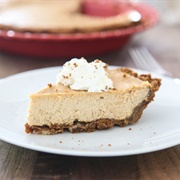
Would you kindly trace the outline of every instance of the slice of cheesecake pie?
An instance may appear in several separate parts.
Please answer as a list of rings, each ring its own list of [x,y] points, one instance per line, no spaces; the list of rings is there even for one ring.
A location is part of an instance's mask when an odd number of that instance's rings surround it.
[[[107,65],[101,61],[97,60],[89,63],[84,59],[73,59],[65,63],[57,78],[58,79],[56,84],[50,84],[45,88],[36,93],[30,95],[30,102],[28,112],[28,121],[25,126],[26,133],[47,134],[61,133],[65,130],[68,130],[73,133],[76,132],[91,132],[97,129],[106,129],[111,128],[116,125],[119,126],[124,126],[136,123],[140,118],[144,109],[153,100],[155,93],[159,88],[162,80],[155,78],[151,78],[151,75],[140,75],[127,68],[109,69]]]

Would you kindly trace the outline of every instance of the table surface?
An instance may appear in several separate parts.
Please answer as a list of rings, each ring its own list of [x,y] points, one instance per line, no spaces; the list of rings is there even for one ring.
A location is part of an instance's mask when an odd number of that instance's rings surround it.
[[[113,157],[77,157],[44,153],[26,149],[13,145],[7,143],[0,140],[0,179],[88,179],[149,179],[180,179],[180,145],[156,152],[138,155]],[[173,75],[171,76],[180,78],[180,48],[179,44],[180,38],[180,25],[173,25],[169,26],[162,24],[158,24],[157,26],[133,37],[126,46],[118,51],[103,55],[87,58],[90,61],[96,58],[101,59],[111,65],[117,65],[129,67],[136,67],[127,53],[130,48],[143,46],[147,47],[161,65]],[[69,59],[42,59],[16,56],[0,52],[0,78],[2,78],[21,72],[34,69],[61,65]]]

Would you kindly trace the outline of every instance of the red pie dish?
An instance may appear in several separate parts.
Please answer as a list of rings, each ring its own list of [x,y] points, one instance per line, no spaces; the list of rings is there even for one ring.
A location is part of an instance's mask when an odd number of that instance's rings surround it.
[[[37,57],[45,57],[49,58],[56,57],[64,57],[68,58],[75,57],[84,57],[96,55],[106,53],[117,50],[124,46],[135,33],[141,32],[151,27],[157,23],[159,18],[158,13],[154,8],[148,5],[140,3],[135,3],[133,9],[137,10],[141,15],[144,22],[133,26],[121,29],[104,31],[99,32],[83,33],[60,34],[44,33],[18,32],[11,30],[0,30],[0,50],[8,53],[26,56]],[[95,7],[97,8],[92,8],[92,1],[87,1],[84,5],[83,12],[88,15],[105,16],[111,16],[117,14],[117,7],[115,12],[111,9],[108,10],[110,7],[108,3],[104,4],[104,8],[100,3],[98,9],[98,2]],[[106,8],[106,11],[103,9]]]

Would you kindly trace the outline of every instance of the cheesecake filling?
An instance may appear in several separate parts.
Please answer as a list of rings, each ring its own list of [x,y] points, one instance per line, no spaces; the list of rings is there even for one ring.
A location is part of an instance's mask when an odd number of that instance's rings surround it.
[[[102,119],[113,119],[117,120],[129,118],[133,112],[135,107],[142,103],[143,100],[147,97],[149,92],[149,88],[141,86],[138,88],[133,90],[133,89],[119,93],[107,92],[100,93],[101,95],[102,96],[97,95],[100,94],[89,93],[85,95],[82,91],[82,96],[71,95],[67,94],[62,96],[59,93],[59,96],[49,96],[49,94],[45,94],[37,98],[36,94],[31,96],[31,107],[29,111],[28,123],[31,125],[41,126],[46,125],[50,126],[52,124],[73,124],[77,120],[80,122],[91,122],[95,120]],[[75,99],[72,101],[72,97]],[[48,100],[51,99],[51,101]],[[36,114],[36,116],[33,115]]]
[[[65,86],[69,86],[71,89],[76,90],[86,90],[89,92],[98,92],[107,91],[114,88],[112,80],[109,78],[107,73],[105,70],[106,64],[99,60],[96,60],[90,63],[88,63],[86,59],[82,58],[80,59],[74,58],[64,64],[62,69],[60,72],[57,76],[57,84],[60,83],[64,85]]]

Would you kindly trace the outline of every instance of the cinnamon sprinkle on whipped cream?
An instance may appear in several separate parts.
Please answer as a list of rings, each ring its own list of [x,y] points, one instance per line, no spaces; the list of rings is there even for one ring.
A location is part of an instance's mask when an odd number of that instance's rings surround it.
[[[104,69],[108,66],[105,63],[99,60],[96,60],[90,63],[88,63],[86,59],[82,58],[78,59],[74,58],[64,64],[62,69],[58,75],[57,76],[57,84],[60,83],[64,85],[65,86],[69,86],[71,89],[76,90],[86,90],[89,92],[98,92],[107,91],[114,88],[112,80],[109,78],[107,73]]]

